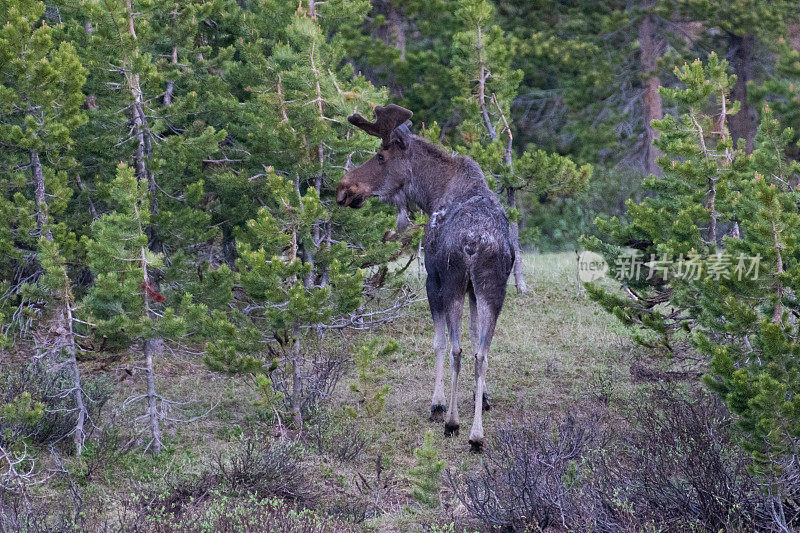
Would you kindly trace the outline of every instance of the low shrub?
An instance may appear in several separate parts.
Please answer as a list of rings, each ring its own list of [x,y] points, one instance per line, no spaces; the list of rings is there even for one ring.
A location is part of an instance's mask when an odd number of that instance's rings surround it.
[[[662,384],[640,394],[629,403],[625,415],[627,427],[617,438],[612,447],[594,457],[597,493],[604,507],[610,509],[610,526],[635,529],[646,523],[657,524],[665,528],[738,531],[777,530],[776,525],[765,513],[768,502],[759,484],[765,481],[755,478],[748,470],[750,456],[741,448],[737,435],[737,427],[730,413],[717,398],[701,390],[689,391],[674,384]]]
[[[587,453],[596,436],[598,423],[594,419],[579,421],[570,416],[557,423],[547,420],[524,423],[513,423],[498,429],[489,442],[479,469],[464,476],[457,475],[452,469],[447,471],[447,479],[454,493],[470,514],[492,530],[519,531],[542,529],[552,526],[581,531],[584,518],[594,504],[584,491],[582,481],[588,474]]]
[[[217,474],[228,490],[234,493],[254,493],[263,497],[274,496],[295,500],[308,501],[312,499],[313,493],[311,483],[301,462],[301,450],[296,443],[281,441],[270,441],[256,433],[242,436],[230,452],[217,455]]]
[[[454,493],[472,517],[491,530],[520,531],[554,528],[572,531],[795,531],[800,523],[800,471],[796,461],[781,464],[775,477],[768,479],[750,473],[751,456],[742,448],[738,426],[721,401],[708,393],[673,384],[658,384],[632,398],[616,431],[600,433],[596,419],[577,420],[569,416],[556,424],[549,421],[517,422],[498,429],[488,443],[480,469],[460,475],[448,470],[447,478]]]
[[[367,447],[368,441],[366,436],[360,427],[358,420],[350,417],[345,414],[321,410],[317,415],[312,424],[308,425],[303,433],[306,443],[319,454],[326,455],[342,462],[352,462],[359,458]]]
[[[71,370],[67,365],[47,370],[42,362],[33,362],[28,364],[14,365],[1,365],[0,370],[0,405],[12,402],[16,397],[23,393],[28,393],[34,401],[43,403],[43,416],[25,427],[18,427],[10,430],[16,433],[23,433],[37,444],[51,444],[63,441],[70,435],[76,426],[77,414],[74,394],[68,393],[73,387]],[[89,400],[87,407],[90,418],[95,419],[113,393],[113,388],[110,380],[104,377],[98,378],[85,378],[82,384],[85,396]],[[0,433],[7,431],[0,419]],[[94,427],[90,422],[85,426],[88,432]]]

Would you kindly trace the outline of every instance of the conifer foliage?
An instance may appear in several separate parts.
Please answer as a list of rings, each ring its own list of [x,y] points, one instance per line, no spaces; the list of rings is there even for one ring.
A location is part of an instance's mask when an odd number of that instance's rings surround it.
[[[69,176],[75,172],[76,162],[72,148],[76,130],[87,120],[81,109],[86,72],[72,43],[59,40],[57,32],[41,20],[46,7],[41,2],[3,2],[0,6],[0,107],[0,190],[0,236],[1,266],[4,280],[0,286],[4,296],[0,301],[0,327],[3,335],[10,335],[27,340],[25,333],[30,327],[37,352],[45,356],[48,367],[68,365],[72,385],[61,393],[74,401],[75,424],[72,433],[77,453],[82,451],[88,414],[87,403],[76,358],[74,311],[75,303],[71,278],[65,262],[74,259],[76,238],[66,222],[65,212],[73,191],[69,185]]]
[[[289,38],[270,49],[251,50],[264,60],[266,69],[254,74],[252,107],[258,113],[248,116],[260,140],[250,151],[261,151],[269,164],[254,176],[262,206],[239,230],[236,267],[244,295],[238,322],[258,340],[269,344],[267,354],[255,359],[246,343],[218,341],[205,361],[213,368],[231,373],[255,374],[264,403],[271,405],[278,399],[296,427],[302,427],[303,420],[337,380],[344,361],[341,357],[319,359],[319,346],[328,330],[359,326],[365,298],[373,299],[375,291],[396,286],[385,262],[398,257],[401,243],[383,242],[382,236],[396,223],[390,210],[376,206],[360,212],[337,209],[332,194],[346,167],[365,155],[373,144],[366,135],[354,135],[345,118],[354,110],[382,102],[385,97],[362,78],[353,78],[350,64],[342,64],[342,48],[324,38],[325,24],[362,17],[364,5],[355,1],[334,14],[321,6],[318,14],[303,10],[293,13],[280,32]]]
[[[109,192],[114,210],[95,221],[92,227],[92,237],[85,240],[88,264],[96,281],[83,301],[89,320],[97,329],[97,333],[124,347],[139,345],[142,353],[141,361],[144,374],[144,393],[127,399],[125,404],[132,404],[140,400],[146,400],[146,413],[153,452],[159,454],[163,445],[161,420],[165,415],[169,401],[157,392],[155,358],[163,348],[164,341],[176,341],[188,333],[185,317],[175,311],[177,306],[184,314],[192,308],[191,295],[175,295],[177,301],[167,300],[155,281],[156,272],[164,266],[163,254],[154,253],[147,247],[148,237],[146,231],[150,221],[148,182],[136,177],[132,168],[124,164],[119,165],[117,177],[110,185]]]
[[[417,465],[409,471],[413,486],[413,497],[421,504],[427,507],[435,507],[438,503],[442,479],[442,473],[446,466],[445,461],[439,459],[437,450],[434,445],[434,436],[432,430],[428,430],[425,434],[422,446],[416,449],[414,453],[417,459]]]
[[[735,149],[727,127],[727,118],[739,111],[739,103],[729,99],[736,78],[728,73],[728,64],[713,54],[705,64],[695,61],[676,72],[685,87],[678,89],[662,89],[663,95],[677,102],[685,112],[680,118],[668,116],[654,124],[662,132],[658,144],[666,155],[660,160],[665,176],[645,181],[654,194],[639,203],[628,203],[628,221],[615,218],[598,221],[606,239],[585,238],[586,246],[605,255],[626,294],[588,284],[590,296],[625,323],[639,327],[641,343],[659,347],[666,354],[691,361],[701,356],[705,382],[725,399],[732,411],[739,414],[757,470],[771,476],[791,475],[798,434],[797,345],[797,292],[800,216],[797,211],[798,194],[791,182],[799,169],[786,155],[795,132],[779,123],[770,107],[765,105],[754,151],[746,155],[744,138]]]

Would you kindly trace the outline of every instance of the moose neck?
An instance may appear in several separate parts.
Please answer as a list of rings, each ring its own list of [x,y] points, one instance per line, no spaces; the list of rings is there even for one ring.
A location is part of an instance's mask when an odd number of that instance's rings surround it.
[[[457,166],[456,159],[443,152],[428,141],[415,137],[409,148],[412,152],[411,157],[411,177],[405,192],[408,199],[412,201],[424,212],[429,215],[433,213],[441,203],[445,201],[451,187]]]

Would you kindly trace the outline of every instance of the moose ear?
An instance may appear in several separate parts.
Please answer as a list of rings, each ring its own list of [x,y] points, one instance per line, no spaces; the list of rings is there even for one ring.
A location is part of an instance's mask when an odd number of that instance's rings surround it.
[[[409,146],[411,139],[411,133],[409,129],[410,121],[407,121],[396,128],[392,133],[392,141],[397,143],[400,148],[404,150]]]

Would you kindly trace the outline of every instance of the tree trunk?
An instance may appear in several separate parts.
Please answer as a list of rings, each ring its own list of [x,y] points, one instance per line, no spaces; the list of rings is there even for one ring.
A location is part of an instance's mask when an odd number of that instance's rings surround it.
[[[733,99],[741,103],[740,111],[729,118],[730,133],[735,144],[740,139],[744,139],[747,153],[753,152],[756,132],[756,113],[747,100],[747,83],[753,79],[755,38],[753,34],[743,36],[731,35],[731,45],[734,50],[733,69],[737,77],[732,93]]]
[[[85,440],[85,423],[88,412],[84,401],[79,367],[77,361],[75,351],[73,350],[70,357],[70,363],[73,373],[73,385],[75,389],[76,407],[78,416],[74,430],[73,436],[76,452],[76,456],[80,456],[82,452],[82,448]]]
[[[310,267],[308,274],[304,278],[304,286],[313,287],[316,281],[315,262],[317,252],[321,245],[321,220],[316,220],[313,224],[311,239],[311,244],[303,242],[302,250],[304,255],[303,259]],[[315,55],[316,47],[313,45],[309,55],[311,70],[315,78],[316,104],[319,120],[323,120],[325,116],[326,101],[323,94],[320,81],[322,74],[318,67]],[[322,197],[322,192],[324,173],[325,153],[324,148],[321,144],[316,146],[316,156],[319,167],[318,172],[313,181],[313,187],[317,192],[318,196]],[[298,199],[301,198],[299,178],[296,183]],[[283,110],[283,95],[280,93],[281,105]],[[303,136],[304,144],[307,138]]]
[[[140,84],[139,74],[133,72],[133,61],[127,60],[125,64],[125,74],[133,99],[131,107],[134,129],[137,140],[137,146],[133,156],[135,173],[138,181],[147,181],[151,197],[150,213],[154,215],[158,213],[157,189],[153,172],[147,167],[152,155],[151,135],[145,112],[144,96]],[[151,221],[150,225],[147,229],[150,249],[155,252],[161,252],[162,244]],[[128,14],[128,33],[136,43],[137,37],[133,21],[133,10],[131,0],[125,0]],[[138,46],[134,51],[134,57],[139,57]]]
[[[423,244],[421,238],[418,245],[417,257],[418,279],[422,279],[422,276],[424,272],[423,259]]]
[[[46,195],[45,186],[42,167],[38,151],[34,149],[29,151],[31,169],[34,183],[34,192],[37,211],[36,218],[38,230],[41,236],[43,228],[47,228],[48,222]],[[52,234],[48,227],[44,234],[45,238],[49,241],[53,240]]]
[[[657,74],[657,64],[663,48],[663,43],[659,38],[656,28],[656,17],[651,14],[646,14],[641,21],[639,28],[640,58],[640,68],[644,81],[644,94],[642,100],[642,113],[645,131],[644,168],[646,174],[662,175],[662,171],[655,161],[663,154],[652,144],[658,136],[658,132],[651,124],[652,120],[663,118],[662,100],[659,92],[660,80]],[[645,0],[644,7],[649,7],[653,5],[653,0]]]
[[[511,240],[514,248],[515,258],[513,268],[513,272],[516,288],[519,293],[527,293],[527,285],[524,276],[524,270],[523,259],[519,241],[519,229],[518,222],[514,221],[509,224]],[[507,201],[510,209],[516,209],[516,190],[508,186],[507,191]]]
[[[406,55],[406,39],[403,16],[400,8],[392,2],[388,2],[388,12],[386,18],[386,24],[391,40],[387,40],[387,44],[393,45],[396,49],[400,51],[400,59],[405,61]]]
[[[403,9],[390,0],[374,0],[372,3],[375,10],[384,15],[385,19],[384,25],[377,27],[376,32],[377,37],[387,45],[393,47],[400,52],[400,59],[405,61],[406,55],[406,35],[404,21]]]
[[[162,449],[162,443],[160,427],[160,418],[158,408],[158,397],[155,386],[154,353],[161,339],[152,338],[143,340],[143,350],[145,361],[146,397],[148,404],[147,413],[152,439],[152,449],[154,454],[160,453]],[[151,321],[157,319],[151,308],[151,300],[150,293],[152,285],[148,273],[148,262],[146,256],[146,249],[142,246],[140,261],[142,271],[144,298],[144,312]],[[140,224],[140,231],[143,231]]]
[[[326,251],[330,251],[332,244],[332,225],[330,221],[325,224],[325,245]],[[323,269],[320,278],[320,287],[327,287],[330,283],[330,268],[326,265]]]
[[[291,407],[293,422],[299,430],[302,426],[302,413],[301,408],[302,386],[302,356],[300,342],[300,330],[299,326],[296,322],[292,327],[291,331],[292,341],[291,354],[292,376]],[[292,228],[292,239],[290,242],[287,259],[289,263],[293,262],[297,257],[298,249],[297,234],[296,229]],[[298,281],[296,276],[291,276],[289,280],[290,284],[294,284]]]
[[[72,432],[77,456],[81,455],[85,437],[85,426],[88,415],[88,411],[82,387],[81,377],[76,355],[77,350],[75,341],[74,324],[72,309],[73,298],[70,287],[70,281],[65,272],[64,273],[62,290],[53,295],[53,307],[55,311],[49,324],[49,331],[46,337],[46,347],[44,351],[55,366],[50,368],[55,369],[67,368],[72,376],[72,388],[63,392],[64,396],[73,395],[75,399],[76,405],[74,410],[77,414],[77,419]],[[59,362],[63,354],[66,354],[66,360]]]
[[[486,64],[484,55],[485,53],[482,27],[479,25],[477,28],[478,43],[477,48],[479,68],[478,77],[477,98],[481,114],[490,137],[492,141],[496,141],[498,136],[489,116],[488,111],[486,88],[486,81],[490,74]]]
[[[163,96],[163,103],[164,107],[171,107],[174,93],[175,80],[170,80],[167,82],[167,86]],[[177,65],[178,59],[177,46],[173,46],[171,61],[172,65]]]
[[[124,64],[126,77],[133,100],[131,106],[134,130],[138,142],[133,157],[135,174],[138,182],[146,181],[151,197],[149,209],[151,215],[156,214],[158,210],[155,179],[152,170],[147,167],[152,155],[151,135],[145,112],[144,96],[140,84],[139,74],[133,71],[135,61],[126,57]],[[143,339],[143,353],[145,360],[146,396],[148,404],[147,413],[152,439],[152,449],[154,454],[160,453],[163,447],[162,442],[158,404],[159,397],[156,392],[155,383],[154,356],[157,347],[163,340],[159,338]],[[151,307],[152,302],[151,293],[156,290],[150,276],[146,250],[142,246],[139,259],[143,282],[142,286],[144,311],[146,317],[153,322],[157,322],[159,318]],[[134,27],[132,0],[125,0],[128,18],[128,34],[134,42],[139,42]],[[149,238],[148,247],[151,251],[161,252],[161,243],[157,236],[151,221],[146,231]],[[141,218],[138,212],[138,207],[134,205],[140,233],[145,231],[141,224]],[[134,59],[139,57],[138,43],[133,50]]]
[[[800,24],[792,24],[788,26],[787,34],[790,46],[796,51],[800,51]]]
[[[93,110],[99,109],[98,108],[96,100],[96,95],[92,93],[87,96],[83,108]],[[91,20],[85,19],[83,25],[87,35],[92,36],[95,30]],[[91,2],[95,2],[98,0],[88,0]]]
[[[173,95],[174,91],[174,87],[175,81],[171,80],[167,82],[167,87],[164,93],[163,98],[163,103],[164,107],[170,107],[172,104]]]
[[[145,361],[146,396],[148,404],[147,413],[152,439],[152,449],[154,454],[160,453],[162,449],[162,443],[160,427],[160,417],[158,409],[158,397],[155,386],[154,356],[156,349],[163,340],[159,338],[148,338],[143,341],[143,349]],[[142,272],[143,285],[142,283],[144,312],[147,318],[154,323],[159,317],[153,312],[151,294],[154,287],[150,279],[146,248],[141,246],[139,259]],[[136,205],[135,207],[137,220],[141,221]],[[143,229],[139,221],[139,231],[143,234]]]
[[[61,307],[56,330],[58,340],[55,344],[57,349],[66,351],[68,358],[66,362],[72,372],[73,384],[73,391],[76,403],[77,418],[73,433],[73,438],[77,457],[81,455],[85,437],[85,426],[88,412],[82,387],[81,377],[76,355],[77,351],[75,339],[73,309],[72,311],[73,297],[70,285],[70,280],[64,270],[63,293],[60,297],[61,301]]]
[[[301,430],[303,422],[301,406],[302,400],[302,358],[300,342],[300,329],[296,324],[292,329],[293,344],[292,349],[292,397],[291,404],[293,421],[296,428]]]
[[[155,377],[153,357],[155,351],[156,339],[148,339],[144,341],[143,349],[145,358],[145,367],[148,407],[147,412],[152,439],[152,447],[154,455],[160,453],[162,449],[162,440],[159,422],[158,403],[158,399],[155,387]]]
[[[65,304],[66,320],[68,340],[67,351],[69,357],[68,363],[71,368],[73,376],[73,384],[78,416],[74,430],[73,439],[76,450],[76,455],[80,457],[85,439],[85,423],[88,416],[88,412],[84,400],[80,372],[76,355],[76,348],[74,336],[72,312],[69,293]],[[69,283],[68,277],[64,282]]]
[[[779,232],[773,219],[772,223],[773,243],[776,254],[776,269],[774,290],[776,298],[774,311],[772,321],[776,323],[782,323],[782,319],[783,307],[782,300],[784,293],[781,277],[784,271],[781,251],[783,247],[780,242],[779,237]]]
[[[85,19],[83,23],[84,28],[88,35],[93,35],[94,31],[94,28],[91,21],[89,19]],[[95,3],[99,0],[88,0],[90,4],[91,3]]]
[[[225,223],[222,227],[222,253],[226,264],[231,270],[236,271],[236,260],[237,256],[236,247],[236,243],[232,227]]]
[[[524,268],[522,255],[519,240],[519,227],[518,222],[514,221],[509,223],[510,236],[515,256],[513,267],[513,272],[516,286],[518,293],[527,293],[527,285],[524,278]],[[513,159],[513,135],[508,122],[495,94],[492,94],[491,100],[497,108],[504,125],[508,137],[508,141],[504,153],[504,161],[512,177],[514,176]],[[516,209],[516,188],[510,184],[507,184],[506,189],[508,207],[512,210]],[[495,136],[492,140],[497,140]]]

